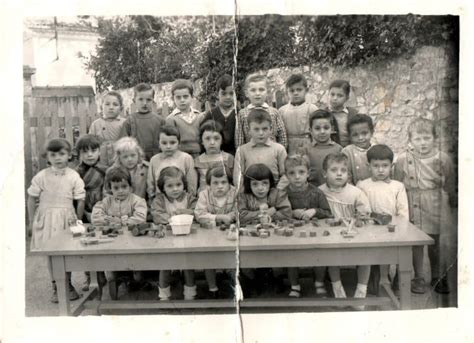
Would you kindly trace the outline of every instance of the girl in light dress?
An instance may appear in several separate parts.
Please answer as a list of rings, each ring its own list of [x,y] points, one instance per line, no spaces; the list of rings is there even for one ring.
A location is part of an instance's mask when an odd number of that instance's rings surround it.
[[[72,149],[71,145],[66,139],[51,139],[47,144],[44,155],[48,161],[49,167],[42,170],[34,176],[27,191],[28,195],[27,205],[28,209],[29,226],[32,231],[31,249],[40,249],[46,243],[64,235],[70,223],[83,216],[85,199],[84,182],[76,171],[68,167]],[[48,267],[52,283],[52,294],[51,301],[57,304],[58,300],[56,284],[52,277],[51,258],[48,256]],[[79,299],[79,295],[71,283],[71,273],[66,273],[69,281],[69,300]],[[73,200],[77,201],[76,210],[73,205]],[[36,208],[36,203],[39,198],[39,204]]]

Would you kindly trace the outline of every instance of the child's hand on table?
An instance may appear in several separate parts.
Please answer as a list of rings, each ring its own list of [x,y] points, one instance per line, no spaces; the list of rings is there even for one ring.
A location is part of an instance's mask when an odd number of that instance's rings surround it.
[[[217,215],[216,218],[216,222],[225,224],[226,225],[230,225],[232,221],[230,216],[228,215]]]
[[[277,211],[276,211],[275,207],[272,207],[267,210],[267,214],[271,217],[273,217],[273,215],[275,215]]]
[[[128,223],[128,219],[130,218],[126,215],[122,216],[121,215],[120,221],[121,219],[121,224],[123,225],[127,225]]]
[[[312,209],[305,210],[302,214],[302,219],[304,220],[308,220],[315,216],[316,214],[316,209],[312,208]]]
[[[121,219],[117,217],[111,216],[107,216],[106,218],[106,222],[110,223],[108,224],[117,225],[121,225]]]

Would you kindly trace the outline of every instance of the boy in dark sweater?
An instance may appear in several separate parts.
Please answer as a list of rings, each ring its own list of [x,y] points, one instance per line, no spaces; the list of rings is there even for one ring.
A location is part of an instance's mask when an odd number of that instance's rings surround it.
[[[159,136],[161,128],[165,124],[165,120],[157,114],[151,112],[154,99],[154,90],[149,84],[141,83],[134,87],[134,98],[133,100],[137,108],[137,112],[130,114],[123,124],[120,134],[120,137],[125,137],[127,136],[134,137],[142,148],[145,154],[145,158],[148,162],[152,156],[160,152],[159,143]]]
[[[236,122],[235,99],[235,94],[233,86],[232,77],[226,74],[218,78],[216,87],[217,89],[218,102],[216,107],[206,113],[202,122],[206,122],[208,120],[213,120],[221,124],[223,128],[223,139],[221,147],[222,151],[235,155],[235,130]]]

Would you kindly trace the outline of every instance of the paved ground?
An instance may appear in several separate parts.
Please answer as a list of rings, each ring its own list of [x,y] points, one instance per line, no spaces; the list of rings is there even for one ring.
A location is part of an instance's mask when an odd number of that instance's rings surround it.
[[[46,259],[43,257],[26,255],[26,316],[58,316],[58,305],[50,302],[51,290],[51,286],[46,265]],[[457,285],[456,268],[454,264],[448,274],[451,291],[449,295],[440,295],[431,290],[422,295],[412,294],[412,309],[428,309],[440,307],[457,307]],[[150,300],[157,299],[157,290],[152,288],[151,290],[143,290],[127,294],[125,288],[121,287],[119,290],[119,295],[120,299],[135,299]],[[351,295],[355,286],[354,273],[349,270],[343,273],[343,282],[346,286],[348,294]],[[301,281],[303,288],[303,296],[314,296],[314,289],[309,275],[305,274]],[[73,273],[72,281],[77,290],[81,293],[80,289],[85,279],[84,273]],[[179,312],[179,314],[214,313],[232,313],[232,310],[204,311],[199,312],[188,310]],[[323,308],[309,309],[314,312],[341,311],[347,311],[352,309],[344,308]],[[197,286],[198,284],[198,291],[204,291],[206,287],[203,275],[198,273]],[[260,297],[267,297],[276,295],[274,290],[270,290],[263,293]],[[455,248],[451,243],[447,248],[450,252],[450,256],[455,256]],[[181,285],[178,283],[175,287],[175,296],[179,297]],[[110,299],[107,287],[104,288],[103,299]],[[392,306],[385,308],[368,308],[368,310],[393,310]],[[282,310],[265,310],[257,309],[252,312],[277,312]],[[94,314],[91,310],[85,310],[82,315],[89,315]],[[425,270],[429,270],[426,256],[425,261]],[[224,283],[230,291],[229,280]],[[284,296],[287,292],[278,293],[279,296]],[[156,312],[142,312],[140,314],[158,313]],[[125,314],[136,314],[130,311]],[[429,272],[425,277],[429,280]],[[308,307],[300,310],[308,311]],[[247,308],[245,312],[251,312]],[[112,314],[123,314],[121,313],[109,313]],[[286,310],[287,312],[296,310]],[[75,302],[72,302],[73,307]]]

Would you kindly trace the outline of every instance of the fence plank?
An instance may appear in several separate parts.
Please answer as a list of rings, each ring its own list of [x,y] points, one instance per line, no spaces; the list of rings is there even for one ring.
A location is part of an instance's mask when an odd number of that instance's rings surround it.
[[[59,137],[59,129],[58,110],[58,103],[59,99],[56,97],[54,98],[50,98],[50,102],[51,108],[50,106],[51,118],[51,130],[54,137]]]
[[[32,145],[30,129],[30,118],[33,102],[33,100],[29,97],[24,100],[24,114],[23,112],[24,119],[24,123],[23,127],[24,131],[24,150],[25,172],[25,189],[30,185],[33,174],[32,155],[31,151]]]
[[[39,165],[39,169],[42,169],[46,167],[46,160],[41,157],[42,151],[44,147],[46,142],[44,128],[44,121],[45,113],[47,110],[47,104],[39,99],[36,99],[35,114],[37,118],[36,139],[36,147]]]
[[[64,101],[64,108],[65,128],[66,140],[68,140],[72,145],[73,143],[73,136],[72,119],[74,108],[74,104],[72,100],[71,102],[71,98],[65,98],[61,101]]]
[[[86,99],[88,99],[88,97],[78,97],[78,105],[77,112],[74,114],[79,117],[79,124],[80,136],[86,134],[87,132],[87,128],[86,119],[89,114],[88,107],[86,104]]]

